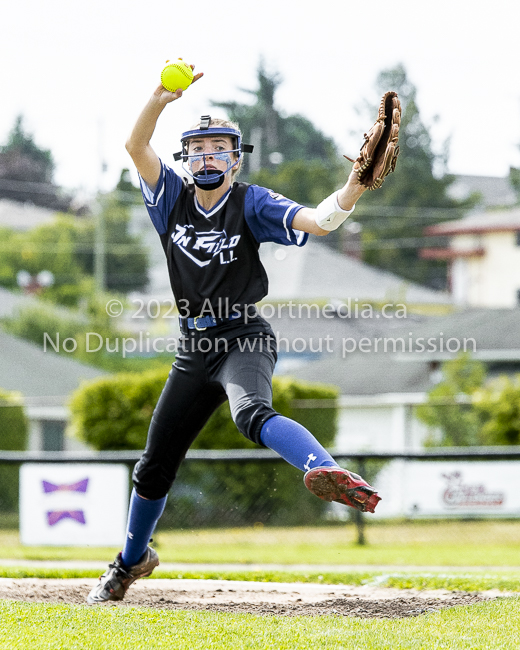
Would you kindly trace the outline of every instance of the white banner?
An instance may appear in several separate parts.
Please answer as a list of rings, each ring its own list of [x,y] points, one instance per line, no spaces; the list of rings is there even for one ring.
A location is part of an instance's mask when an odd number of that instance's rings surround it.
[[[520,461],[401,461],[393,461],[382,470],[374,482],[382,499],[376,510],[377,517],[406,516],[497,516],[520,517]]]
[[[26,463],[20,467],[20,535],[22,544],[29,545],[92,546],[121,546],[125,538],[129,491],[128,467],[119,464],[61,463]]]

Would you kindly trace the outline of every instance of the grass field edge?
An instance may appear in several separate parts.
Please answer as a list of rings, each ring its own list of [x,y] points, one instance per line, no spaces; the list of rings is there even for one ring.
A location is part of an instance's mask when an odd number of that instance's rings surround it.
[[[354,571],[349,572],[283,571],[264,571],[260,570],[228,571],[223,570],[173,571],[157,570],[149,579],[176,579],[217,580],[290,583],[306,583],[340,585],[389,587],[401,589],[415,589],[419,590],[436,589],[467,592],[496,590],[504,592],[520,592],[520,574],[497,573],[445,572],[421,572],[416,570],[408,572]],[[99,578],[100,572],[94,569],[64,569],[37,567],[24,567],[22,562],[19,567],[0,567],[0,578],[17,579],[35,578],[44,579],[82,579]]]

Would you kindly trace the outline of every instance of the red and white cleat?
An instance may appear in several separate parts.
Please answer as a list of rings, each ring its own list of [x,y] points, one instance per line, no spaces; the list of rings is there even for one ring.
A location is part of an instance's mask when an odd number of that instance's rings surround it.
[[[310,470],[304,476],[304,482],[309,491],[325,501],[334,501],[347,505],[363,512],[374,512],[376,506],[381,499],[374,488],[367,483],[357,474],[338,467],[318,467]]]

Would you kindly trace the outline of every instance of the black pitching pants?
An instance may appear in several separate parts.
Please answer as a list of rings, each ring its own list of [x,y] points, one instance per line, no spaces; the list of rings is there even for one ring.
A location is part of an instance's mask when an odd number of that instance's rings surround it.
[[[152,416],[145,450],[133,473],[133,481],[138,495],[150,499],[160,499],[167,494],[176,476],[179,467],[191,445],[215,409],[229,399],[232,417],[239,431],[254,443],[261,444],[260,432],[264,423],[277,414],[272,407],[272,376],[277,357],[275,339],[272,329],[264,319],[256,317],[248,322],[231,321],[204,331],[191,331],[180,338],[177,356]]]

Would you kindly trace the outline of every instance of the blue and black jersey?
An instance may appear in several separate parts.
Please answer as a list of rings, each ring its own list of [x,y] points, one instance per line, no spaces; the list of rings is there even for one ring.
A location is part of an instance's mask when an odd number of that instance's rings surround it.
[[[171,168],[162,164],[160,179],[154,192],[141,180],[141,185],[145,204],[165,250],[173,293],[182,315],[194,317],[212,310],[215,315],[221,313],[223,304],[239,308],[256,303],[268,294],[268,280],[258,253],[260,243],[269,241],[284,245],[305,245],[309,234],[292,229],[293,217],[303,206],[265,188],[244,183],[234,183],[230,189],[210,211],[205,210],[197,203],[194,186],[181,179]]]

